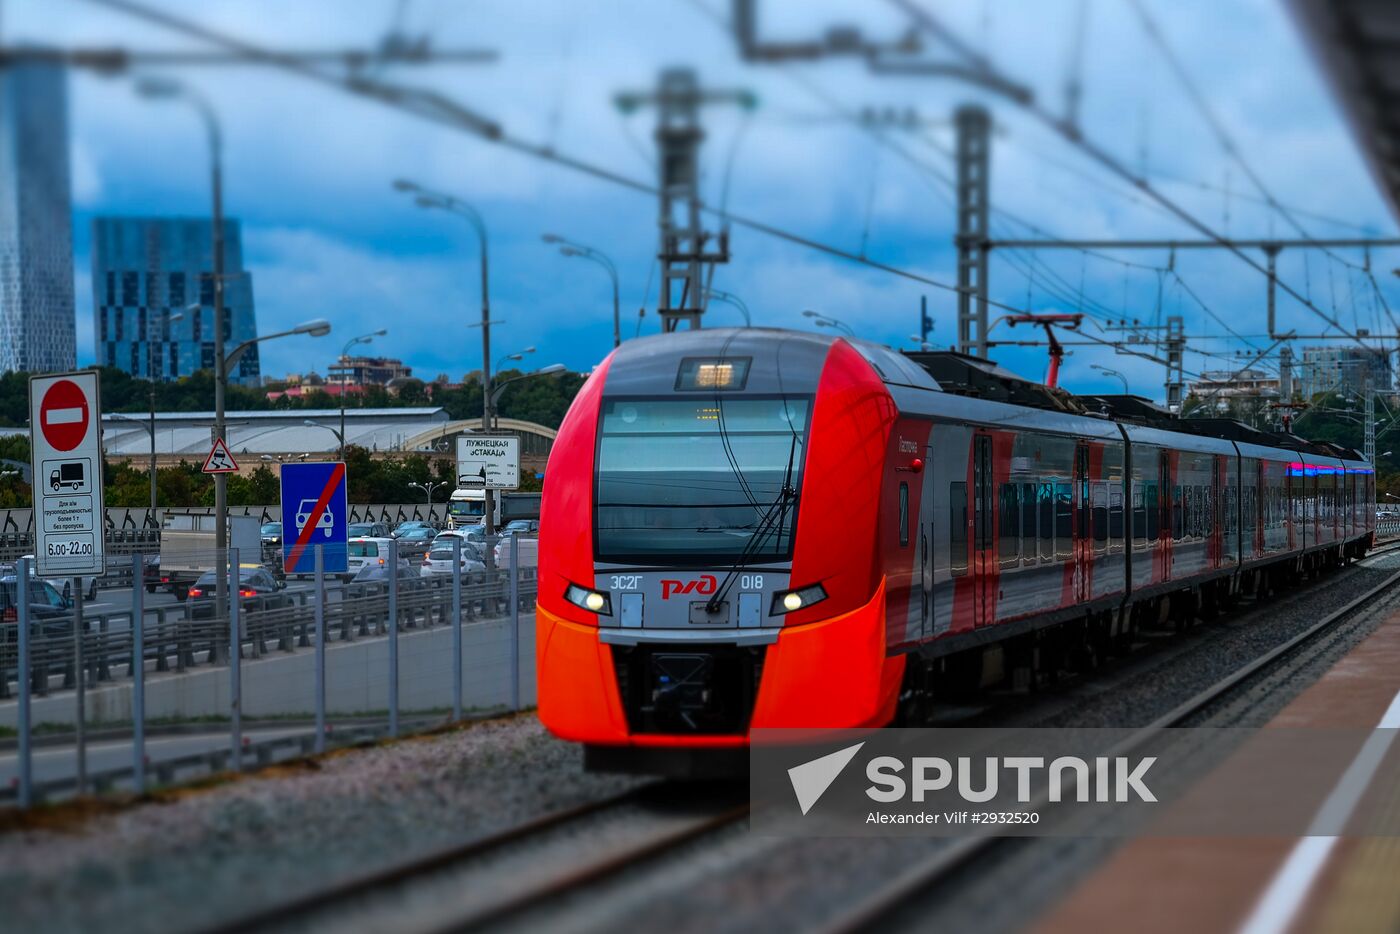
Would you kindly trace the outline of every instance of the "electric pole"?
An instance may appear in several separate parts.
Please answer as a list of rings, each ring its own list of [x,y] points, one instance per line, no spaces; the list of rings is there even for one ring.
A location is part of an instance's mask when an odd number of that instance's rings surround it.
[[[957,350],[983,358],[987,355],[988,302],[987,283],[988,263],[989,183],[991,118],[987,110],[979,105],[963,105],[955,111],[957,224],[955,242],[958,252],[958,293]]]
[[[657,142],[660,197],[659,223],[660,245],[658,256],[661,264],[659,314],[664,332],[676,331],[683,322],[693,329],[699,328],[705,305],[704,288],[708,267],[729,261],[728,233],[721,232],[717,237],[717,250],[706,251],[712,236],[701,225],[699,182],[699,151],[705,135],[700,121],[700,109],[705,104],[734,103],[747,109],[755,105],[754,95],[742,90],[705,90],[700,87],[696,73],[690,68],[667,68],[661,72],[657,88],[651,92],[622,92],[614,100],[623,113],[632,113],[644,106],[654,106],[658,112],[655,136]]]
[[[1166,358],[1167,376],[1165,385],[1167,408],[1178,415],[1182,412],[1184,377],[1183,365],[1185,345],[1184,326],[1184,317],[1172,315],[1166,318],[1166,337],[1164,342]]]

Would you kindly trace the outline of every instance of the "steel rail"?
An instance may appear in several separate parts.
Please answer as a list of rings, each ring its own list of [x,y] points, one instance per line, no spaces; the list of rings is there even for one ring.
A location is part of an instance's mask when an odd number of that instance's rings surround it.
[[[587,884],[615,874],[634,865],[650,860],[686,843],[741,820],[749,814],[749,805],[745,803],[696,821],[595,862],[585,864],[534,887],[437,928],[429,929],[428,934],[454,934],[458,932],[479,930],[525,913],[547,900],[562,897]]]
[[[641,798],[647,790],[657,787],[658,782],[578,805],[546,813],[496,833],[449,845],[425,854],[374,871],[342,877],[325,886],[200,930],[201,934],[238,934],[260,930],[271,925],[303,920],[321,911],[336,907],[341,900],[391,888],[536,835]]]
[[[244,934],[276,926],[306,923],[341,909],[342,902],[382,895],[509,846],[603,812],[641,800],[665,782],[653,782],[611,796],[541,815],[499,832],[455,844],[374,871],[344,877],[322,887],[223,922],[200,929],[201,934]],[[749,812],[747,804],[700,819],[595,862],[588,863],[501,900],[486,905],[466,917],[454,918],[442,930],[461,931],[493,923],[539,904],[544,899],[561,896],[586,883],[611,874],[742,818]]]
[[[928,889],[1010,842],[1029,838],[1005,836],[978,836],[959,839],[931,854],[818,929],[819,934],[853,934],[870,930]],[[1321,619],[1306,629],[1194,695],[1113,747],[1105,756],[1123,755],[1154,737],[1163,729],[1180,725],[1224,696],[1292,654],[1400,584],[1400,570],[1382,582]],[[1391,542],[1374,549],[1367,557],[1393,552],[1400,547],[1400,542]],[[1032,811],[1045,802],[1032,802]]]

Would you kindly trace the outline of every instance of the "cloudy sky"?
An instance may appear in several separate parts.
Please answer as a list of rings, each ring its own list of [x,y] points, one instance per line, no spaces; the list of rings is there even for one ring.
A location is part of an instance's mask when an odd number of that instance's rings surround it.
[[[1008,102],[948,78],[876,76],[852,60],[776,67],[743,65],[723,29],[727,0],[202,0],[138,0],[261,45],[295,49],[374,46],[393,25],[440,48],[498,49],[495,64],[387,68],[373,74],[386,82],[435,90],[524,139],[639,180],[653,179],[652,113],[624,116],[612,103],[616,91],[650,87],[663,66],[690,65],[713,88],[752,90],[760,102],[751,115],[724,104],[706,109],[703,195],[718,204],[728,174],[730,208],[744,216],[945,283],[956,282],[950,116],[958,104],[982,100],[994,114],[993,231],[995,236],[1190,237],[1194,233]],[[610,288],[603,270],[540,242],[544,232],[560,233],[611,254],[621,271],[624,334],[656,331],[655,199],[291,75],[255,66],[168,70],[208,97],[222,116],[227,146],[227,211],[240,219],[263,332],[318,316],[334,322],[332,338],[282,340],[264,348],[264,374],[323,370],[347,337],[387,326],[379,351],[406,359],[420,376],[461,375],[481,364],[475,237],[456,217],[419,209],[390,186],[400,176],[452,193],[476,205],[490,227],[495,357],[533,344],[537,361],[587,369],[611,346]],[[1223,150],[1124,0],[921,0],[1055,112],[1076,62],[1084,90],[1080,110],[1083,132],[1215,229],[1240,237],[1292,235]],[[1143,0],[1254,170],[1314,236],[1393,235],[1394,226],[1322,78],[1281,0]],[[1264,344],[1264,279],[1238,259],[1215,251],[1111,253],[1005,251],[993,255],[992,297],[1018,309],[1089,312],[1091,336],[1111,340],[1108,320],[1185,316],[1191,371],[1229,367],[1247,343]],[[187,107],[137,99],[130,78],[76,74],[70,89],[80,363],[94,359],[87,231],[95,214],[195,214],[207,208],[207,159],[200,127]],[[805,308],[836,317],[866,336],[908,348],[926,295],[940,346],[956,337],[952,293],[737,227],[731,263],[718,270],[713,284],[744,299],[758,324],[806,328]],[[10,41],[188,50],[199,43],[85,0],[6,0],[1,28]],[[1282,277],[1347,326],[1376,328],[1384,314],[1358,251],[1288,252],[1279,260]],[[874,0],[762,0],[761,31],[770,38],[806,40],[839,23],[857,23],[871,38],[895,38],[908,26],[894,7]],[[1137,392],[1161,397],[1162,367],[1100,347],[1078,346],[1065,365],[1063,383],[1082,391],[1117,387],[1090,363],[1121,369]],[[912,111],[920,126],[877,137],[840,116],[871,107]],[[1044,371],[1043,349],[1006,347],[994,355],[1012,369],[1038,379]],[[1386,303],[1400,304],[1393,251],[1373,257]],[[1314,332],[1324,324],[1300,303],[1282,300],[1280,324]],[[715,304],[706,324],[738,323],[737,311]],[[992,337],[1032,339],[1002,324]]]

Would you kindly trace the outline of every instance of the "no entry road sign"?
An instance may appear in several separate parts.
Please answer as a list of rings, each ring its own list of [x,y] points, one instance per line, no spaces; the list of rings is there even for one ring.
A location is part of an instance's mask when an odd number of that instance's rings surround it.
[[[104,538],[99,379],[95,370],[55,375],[35,376],[30,379],[30,432],[35,519],[34,526],[37,575],[56,577],[103,574],[104,570]]]
[[[87,396],[81,386],[71,378],[63,377],[46,382],[40,396],[38,424],[41,428],[44,441],[56,452],[70,452],[80,445],[87,434],[91,419],[91,410]]]
[[[323,569],[328,573],[345,573],[347,569],[347,538],[348,518],[346,468],[343,462],[326,463],[284,464],[281,468],[281,509],[283,528],[283,565],[285,573],[313,573],[315,568],[315,545],[323,545]]]

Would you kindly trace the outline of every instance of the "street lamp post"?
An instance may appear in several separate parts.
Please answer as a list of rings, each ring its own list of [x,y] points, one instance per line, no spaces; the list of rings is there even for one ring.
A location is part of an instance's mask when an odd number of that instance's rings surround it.
[[[524,360],[525,356],[536,352],[535,346],[529,346],[518,352],[506,355],[500,358],[495,361],[494,370],[499,374],[502,370],[504,364],[508,361],[512,361],[519,362]]]
[[[489,252],[487,231],[483,220],[474,207],[455,197],[427,189],[410,180],[400,179],[393,183],[394,190],[416,194],[415,203],[421,208],[444,210],[464,218],[472,225],[478,237],[480,245],[481,313],[482,346],[483,430],[493,423],[492,410],[490,336],[489,275]],[[488,489],[484,493],[484,506],[483,527],[487,536],[494,534],[494,492]]]
[[[1107,375],[1115,377],[1121,381],[1125,395],[1130,394],[1129,384],[1124,374],[1114,369],[1097,364],[1090,364],[1090,368],[1101,372]]]
[[[505,390],[514,384],[527,379],[564,372],[566,368],[563,364],[555,363],[501,382],[496,387],[492,392],[490,403],[494,413],[498,401]],[[494,419],[490,429],[495,430]]]
[[[432,499],[434,490],[442,486],[446,485],[446,481],[429,481],[425,484],[414,481],[410,481],[407,485],[412,488],[422,490],[426,495],[428,505],[431,513]]]
[[[752,320],[750,312],[746,304],[739,298],[731,293],[707,287],[706,292],[710,298],[730,305],[738,309],[744,318],[746,327],[752,327]]]
[[[344,433],[329,425],[309,419],[303,419],[303,426],[321,428],[330,432],[337,437],[338,449],[343,453],[344,447]]]
[[[574,242],[555,234],[544,234],[542,238],[546,243],[559,244],[561,254],[567,257],[579,257],[591,260],[605,269],[611,279],[612,287],[614,348],[620,346],[621,339],[620,322],[620,297],[619,278],[615,264],[607,255],[591,247]]]
[[[857,336],[851,327],[842,321],[809,309],[802,312],[802,316],[812,319],[818,327],[829,327],[840,331],[851,337]]]
[[[345,453],[346,409],[346,386],[345,375],[342,373],[339,397],[340,405],[340,429],[339,433],[340,443],[338,455],[340,460],[344,460]],[[341,357],[346,358],[351,348],[359,344],[370,344],[374,337],[381,337],[387,334],[387,329],[380,330],[353,338],[343,346]]]
[[[224,276],[223,212],[222,203],[222,133],[216,114],[206,99],[179,82],[166,78],[146,78],[137,83],[137,92],[145,97],[158,100],[183,99],[193,106],[205,124],[209,146],[212,201],[211,236],[214,306],[215,410],[214,435],[225,443],[225,399],[227,379],[227,367],[224,354],[223,298]],[[216,555],[222,568],[222,555],[227,546],[227,474],[219,473],[214,477],[215,489]],[[218,575],[215,586],[215,606],[220,605],[222,575]]]

